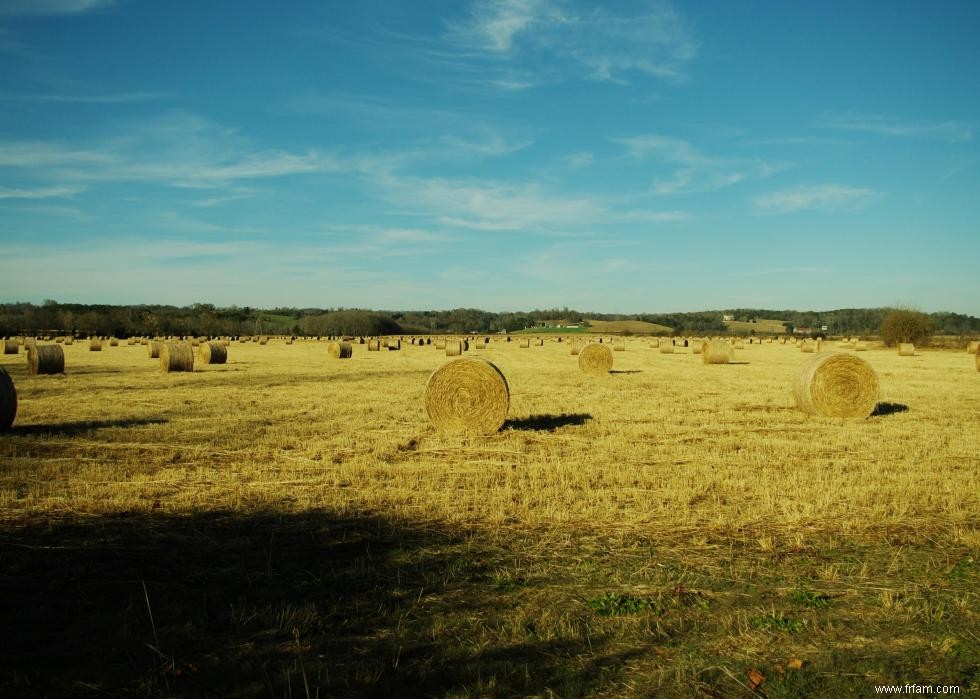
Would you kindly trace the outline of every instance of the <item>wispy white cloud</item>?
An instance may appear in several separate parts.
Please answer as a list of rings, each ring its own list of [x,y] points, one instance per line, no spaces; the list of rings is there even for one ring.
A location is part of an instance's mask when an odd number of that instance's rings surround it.
[[[756,214],[785,214],[804,210],[819,209],[823,210],[860,209],[882,196],[880,192],[867,188],[850,187],[837,184],[824,184],[813,186],[802,186],[773,192],[755,197],[752,201],[752,208]]]
[[[19,93],[4,91],[0,91],[0,100],[6,100],[26,102],[57,103],[102,104],[119,104],[150,101],[163,99],[168,97],[168,93],[158,92],[143,92],[137,91],[129,92],[94,94],[60,93]]]
[[[687,64],[697,55],[699,45],[687,21],[669,3],[659,3],[646,13],[632,15],[618,14],[600,6],[583,11],[561,0],[478,0],[471,3],[466,17],[448,25],[446,39],[464,51],[458,58],[462,61],[482,57],[491,59],[508,71],[510,63],[520,62],[525,72],[534,66],[553,80],[556,69],[559,74],[573,71],[577,76],[592,80],[626,83],[631,75],[641,74],[667,80],[684,79]],[[516,79],[497,75],[486,82],[502,89],[522,89],[541,81],[537,78]]]
[[[18,188],[0,187],[0,200],[5,199],[37,199],[60,198],[70,197],[83,190],[79,187],[45,187],[29,189],[25,188]]]
[[[4,0],[0,5],[0,15],[39,15],[78,14],[91,10],[114,5],[114,0]]]
[[[578,151],[580,152],[570,153],[564,157],[564,161],[571,169],[582,169],[591,165],[594,160],[594,156],[592,152],[586,151]]]
[[[904,138],[929,137],[937,138],[951,142],[961,142],[971,140],[976,126],[973,122],[952,120],[936,121],[916,121],[885,115],[854,112],[837,112],[822,115],[818,120],[818,126],[838,130],[871,133],[892,137]]]
[[[691,215],[687,212],[676,210],[665,211],[651,210],[631,210],[617,217],[617,220],[642,222],[647,223],[681,223],[691,220]]]

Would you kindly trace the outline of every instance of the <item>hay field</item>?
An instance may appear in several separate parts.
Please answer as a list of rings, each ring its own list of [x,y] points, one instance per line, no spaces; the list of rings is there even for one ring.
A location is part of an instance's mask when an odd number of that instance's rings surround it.
[[[920,350],[914,358],[876,349],[860,354],[876,369],[882,387],[878,414],[864,421],[812,417],[795,409],[791,389],[795,369],[808,357],[789,345],[746,345],[729,365],[706,366],[685,347],[665,355],[632,338],[608,375],[584,375],[566,342],[522,349],[495,336],[486,349],[466,352],[495,362],[511,387],[510,417],[499,434],[480,438],[442,437],[426,421],[423,396],[428,375],[449,359],[433,345],[377,353],[355,344],[351,360],[331,359],[324,342],[231,343],[226,365],[196,365],[193,373],[164,374],[143,346],[67,346],[65,376],[28,376],[23,355],[0,355],[17,387],[20,404],[13,430],[0,436],[0,603],[8,650],[0,656],[0,695],[19,696],[615,696],[871,696],[875,684],[917,682],[979,688],[980,375],[966,352]]]

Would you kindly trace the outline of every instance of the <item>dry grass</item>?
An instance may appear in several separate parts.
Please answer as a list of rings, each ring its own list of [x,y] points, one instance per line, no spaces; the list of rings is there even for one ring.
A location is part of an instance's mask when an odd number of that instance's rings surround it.
[[[201,694],[234,676],[240,696],[303,695],[304,680],[322,696],[396,693],[438,696],[745,696],[746,670],[761,668],[768,696],[839,696],[869,693],[871,683],[912,680],[976,686],[980,529],[980,391],[972,361],[959,352],[922,350],[911,358],[872,348],[862,355],[880,376],[878,414],[858,421],[810,416],[795,409],[791,382],[804,357],[790,345],[746,345],[735,364],[708,369],[692,354],[664,355],[633,339],[609,375],[585,375],[562,343],[522,352],[515,343],[493,342],[480,355],[499,367],[510,387],[510,418],[499,433],[485,437],[443,436],[432,427],[423,410],[426,379],[446,358],[432,346],[406,345],[401,352],[357,352],[346,362],[331,362],[322,343],[240,345],[226,363],[168,375],[137,346],[90,353],[86,344],[65,347],[67,375],[30,376],[20,356],[0,357],[18,388],[16,424],[0,438],[0,594],[8,603],[8,629],[21,635],[0,663],[0,695],[72,694],[84,681],[108,694]],[[785,670],[789,658],[804,659],[803,670]]]

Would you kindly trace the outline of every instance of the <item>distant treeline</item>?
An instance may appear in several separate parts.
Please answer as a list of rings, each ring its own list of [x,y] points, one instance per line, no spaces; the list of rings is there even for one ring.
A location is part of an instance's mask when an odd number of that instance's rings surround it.
[[[234,306],[225,308],[203,303],[182,307],[159,305],[112,306],[65,303],[49,300],[39,305],[28,303],[0,304],[0,336],[55,333],[94,334],[120,337],[170,335],[255,335],[259,334],[340,335],[423,334],[516,331],[550,321],[582,324],[589,318],[601,320],[641,320],[673,328],[675,334],[720,334],[728,332],[721,318],[729,314],[737,320],[778,319],[797,327],[828,327],[827,333],[834,335],[872,335],[878,333],[887,308],[810,311],[755,309],[736,309],[664,314],[606,314],[584,313],[566,308],[497,313],[474,309],[457,309],[441,311],[381,311],[357,309],[295,308],[258,309]],[[930,315],[935,335],[980,335],[980,318],[941,311]]]

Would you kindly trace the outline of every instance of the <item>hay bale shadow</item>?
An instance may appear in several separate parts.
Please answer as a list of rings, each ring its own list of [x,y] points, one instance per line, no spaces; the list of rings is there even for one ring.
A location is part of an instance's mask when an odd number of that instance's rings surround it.
[[[909,411],[909,407],[905,404],[885,402],[878,402],[871,414],[872,417],[885,416]]]
[[[553,431],[564,426],[579,426],[592,419],[592,415],[584,413],[574,413],[572,414],[542,414],[532,415],[525,418],[516,418],[507,420],[503,425],[503,429],[534,431]]]
[[[75,436],[103,428],[124,428],[167,423],[168,419],[162,418],[129,418],[131,419],[79,421],[51,424],[13,425],[6,434],[23,436],[42,435]]]
[[[612,374],[635,374],[642,373],[642,370],[611,370],[607,373]]]

